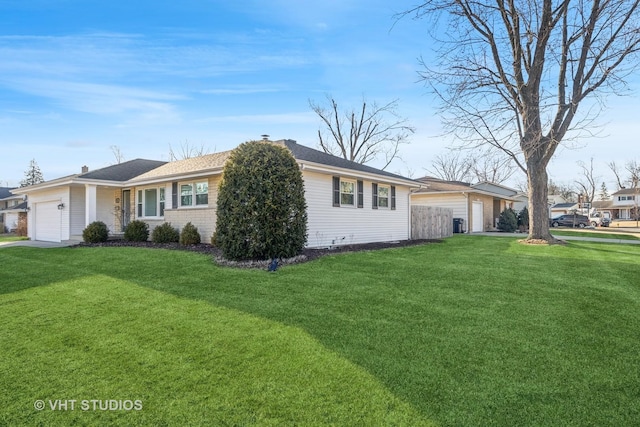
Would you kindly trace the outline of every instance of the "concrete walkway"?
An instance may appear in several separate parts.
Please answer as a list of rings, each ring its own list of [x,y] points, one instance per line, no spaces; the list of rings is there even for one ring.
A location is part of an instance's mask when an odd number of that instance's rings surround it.
[[[19,240],[21,241],[0,242],[0,248],[13,247],[24,247],[47,248],[57,248],[71,246],[79,243],[74,241],[60,242],[47,242],[41,241],[23,240]]]
[[[579,241],[596,242],[605,243],[628,244],[633,244],[637,245],[640,244],[640,240],[630,240],[624,239],[606,238],[590,237],[557,235],[556,238],[560,240],[573,241]],[[525,239],[528,235],[525,233],[513,233],[491,232],[483,232],[479,233],[470,233],[473,235],[481,235],[497,237],[516,237],[521,239]],[[553,231],[551,234],[553,235]]]

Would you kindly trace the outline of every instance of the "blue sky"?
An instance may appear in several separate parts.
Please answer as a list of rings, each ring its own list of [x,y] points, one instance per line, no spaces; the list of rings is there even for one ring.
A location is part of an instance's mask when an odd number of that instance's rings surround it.
[[[418,78],[420,54],[428,58],[432,50],[426,31],[427,21],[402,20],[394,25],[393,15],[415,4],[413,0],[326,0],[319,2],[283,0],[195,1],[120,1],[38,0],[0,0],[0,149],[1,154],[0,185],[18,185],[31,159],[35,158],[47,180],[79,172],[83,164],[94,170],[116,162],[110,146],[118,146],[126,159],[145,158],[167,160],[170,146],[177,152],[182,144],[206,148],[210,152],[230,149],[243,142],[268,134],[274,139],[289,138],[316,148],[319,121],[309,107],[308,100],[321,101],[330,93],[344,106],[358,106],[364,97],[381,103],[399,99],[400,112],[417,130],[410,145],[403,147],[403,162],[395,162],[388,170],[421,177],[436,155],[444,153],[451,140],[437,136],[442,132],[434,101]],[[580,140],[573,149],[562,149],[549,168],[552,179],[569,183],[578,171],[575,161],[594,157],[599,174],[609,183],[612,179],[604,163],[640,157],[636,142],[640,127],[637,118],[638,102],[635,96],[609,99],[609,107],[601,119],[601,138]]]

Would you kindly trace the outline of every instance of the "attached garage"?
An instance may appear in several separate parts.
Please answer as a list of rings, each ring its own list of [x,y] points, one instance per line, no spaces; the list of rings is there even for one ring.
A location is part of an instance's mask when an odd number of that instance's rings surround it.
[[[35,223],[35,240],[54,242],[61,242],[61,212],[58,208],[59,201],[51,201],[49,202],[43,202],[35,203],[33,208]]]

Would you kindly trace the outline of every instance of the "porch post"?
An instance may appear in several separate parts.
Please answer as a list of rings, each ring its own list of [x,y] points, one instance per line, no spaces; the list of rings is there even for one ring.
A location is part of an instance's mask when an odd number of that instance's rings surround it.
[[[97,186],[95,185],[85,184],[85,226],[97,220]]]

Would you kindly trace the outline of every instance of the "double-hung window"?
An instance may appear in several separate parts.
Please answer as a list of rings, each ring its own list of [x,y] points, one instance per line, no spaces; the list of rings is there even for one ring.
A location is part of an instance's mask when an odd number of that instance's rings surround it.
[[[164,216],[165,200],[165,187],[159,188],[151,188],[141,189],[137,191],[137,217],[141,218],[152,217],[160,217]]]
[[[372,183],[372,209],[379,209],[377,208],[396,210],[396,201],[395,199],[396,195],[396,190],[395,186],[383,184]]]
[[[208,206],[208,184],[207,180],[202,182],[186,183],[180,185],[180,206],[183,207],[204,206]]]

